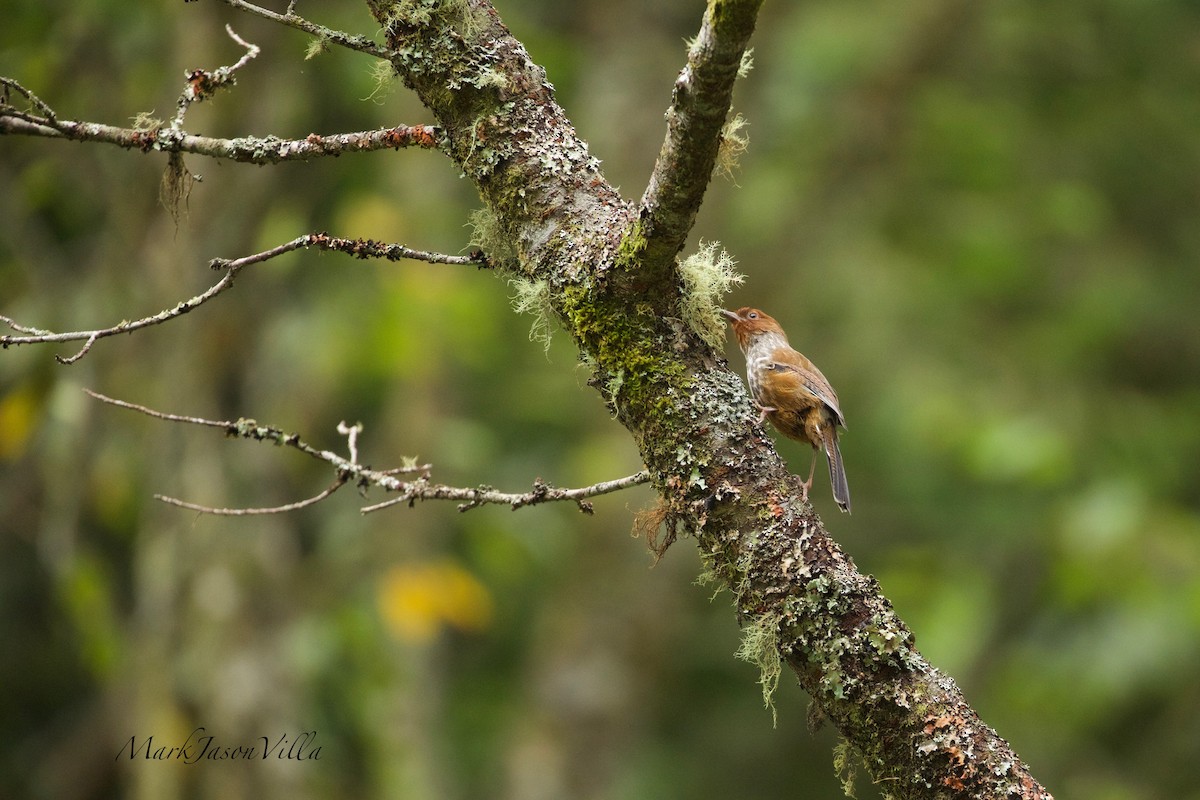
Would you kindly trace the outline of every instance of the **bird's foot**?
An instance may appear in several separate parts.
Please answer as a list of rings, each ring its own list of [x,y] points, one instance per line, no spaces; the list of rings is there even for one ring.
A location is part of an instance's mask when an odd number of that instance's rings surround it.
[[[760,415],[758,422],[760,425],[766,421],[768,413],[779,410],[776,407],[764,406],[759,405]]]

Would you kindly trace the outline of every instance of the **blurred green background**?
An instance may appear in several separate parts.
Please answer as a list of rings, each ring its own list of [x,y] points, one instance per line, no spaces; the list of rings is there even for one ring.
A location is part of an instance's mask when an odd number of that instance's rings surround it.
[[[762,706],[755,667],[733,658],[740,634],[728,597],[694,585],[700,561],[685,539],[654,570],[644,542],[630,538],[632,514],[653,501],[645,488],[597,500],[594,518],[563,506],[458,512],[438,502],[362,516],[353,490],[297,514],[248,520],[202,517],[153,501],[156,492],[217,506],[274,506],[318,493],[333,476],[295,453],[155,421],[88,400],[83,386],[168,411],[217,418],[257,417],[344,451],[338,420],[363,421],[362,460],[382,468],[419,455],[443,482],[521,490],[537,478],[580,486],[639,468],[631,438],[609,417],[561,333],[544,354],[502,280],[470,268],[365,262],[307,251],[247,269],[232,292],[169,326],[102,342],[73,367],[54,363],[76,346],[6,349],[0,367],[0,798],[746,798],[843,796],[832,766],[833,732],[806,730],[806,698],[786,674],[777,694],[778,728]],[[716,179],[693,238],[722,241],[749,277],[728,303],[765,306],[837,386],[850,427],[843,443],[856,513],[838,515],[821,474],[814,502],[861,569],[876,575],[928,655],[1060,798],[1200,798],[1200,7],[1194,2],[842,2],[766,3],[754,42],[755,69],[735,94],[752,142],[733,181]],[[0,314],[55,330],[104,326],[167,308],[213,283],[207,260],[246,254],[318,229],[458,253],[470,243],[471,186],[436,152],[385,152],[268,168],[186,159],[198,182],[178,229],[157,201],[164,158],[101,147],[8,136],[0,141]],[[432,121],[404,90],[376,91],[370,58],[337,50],[305,62],[306,37],[205,3],[0,0],[0,73],[18,79],[67,117],[125,125],[140,111],[170,118],[186,69],[230,64],[241,55],[222,24],[264,48],[233,91],[192,109],[186,127],[197,134],[301,136]],[[541,64],[609,179],[636,200],[659,148],[672,83],[702,3],[499,1],[499,11]],[[133,737],[176,746],[199,725],[226,747],[316,730],[320,760],[184,764],[117,758]],[[300,12],[349,32],[376,32],[361,2],[300,3]],[[781,453],[801,472],[809,452],[785,440]],[[860,773],[859,797],[879,795]]]

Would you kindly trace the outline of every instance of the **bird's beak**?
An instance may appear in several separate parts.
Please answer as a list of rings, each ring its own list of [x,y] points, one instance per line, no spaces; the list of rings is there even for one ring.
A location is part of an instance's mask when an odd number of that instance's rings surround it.
[[[720,309],[720,313],[732,322],[737,321],[740,319],[736,312],[731,311],[726,309]]]

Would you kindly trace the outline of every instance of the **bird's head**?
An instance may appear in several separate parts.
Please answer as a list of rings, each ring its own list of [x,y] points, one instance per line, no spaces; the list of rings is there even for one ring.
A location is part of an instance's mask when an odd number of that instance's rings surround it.
[[[778,335],[786,342],[786,335],[780,325],[773,317],[758,309],[750,307],[743,307],[735,312],[724,309],[720,311],[729,321],[737,338],[740,348],[745,352],[757,338],[763,335],[772,334]]]

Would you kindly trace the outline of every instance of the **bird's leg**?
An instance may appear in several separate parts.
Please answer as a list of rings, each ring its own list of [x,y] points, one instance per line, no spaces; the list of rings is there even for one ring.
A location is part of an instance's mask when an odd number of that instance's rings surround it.
[[[808,503],[808,493],[813,481],[815,470],[815,466],[817,459],[817,451],[814,449],[812,461],[810,467],[810,472],[807,480],[800,484],[802,493],[802,503]]]

